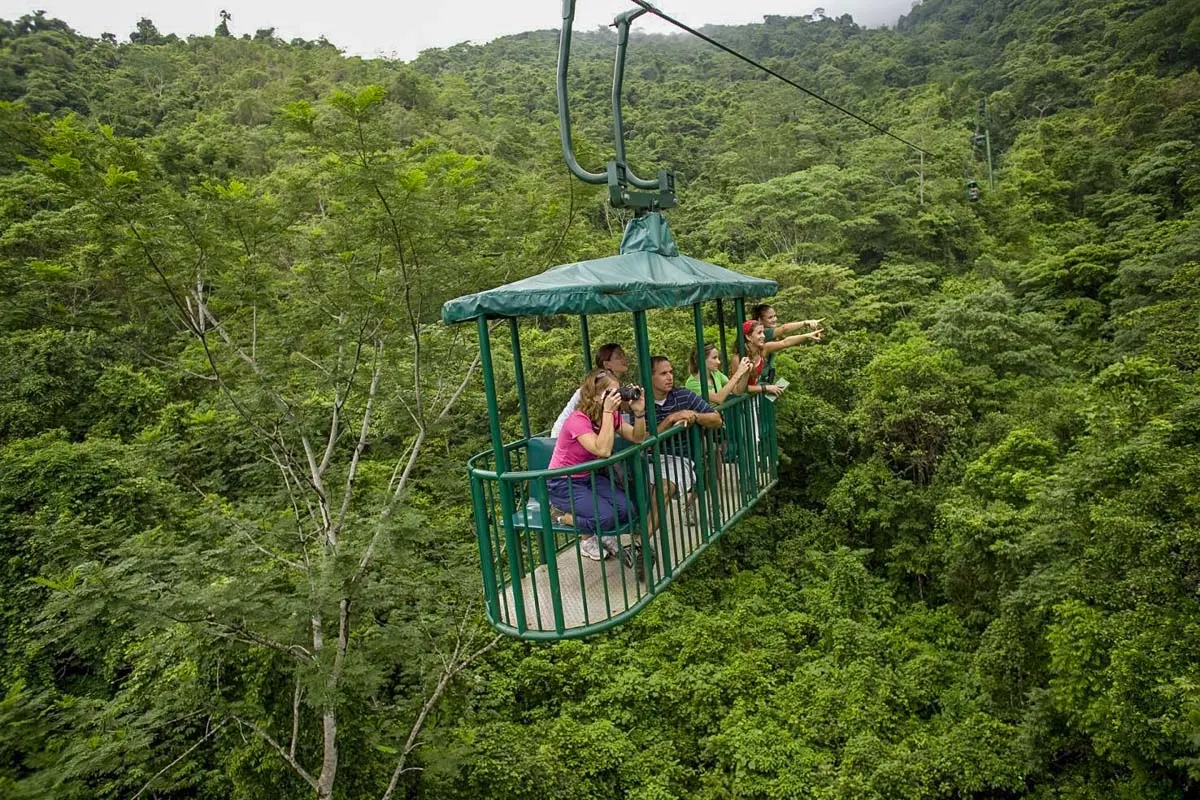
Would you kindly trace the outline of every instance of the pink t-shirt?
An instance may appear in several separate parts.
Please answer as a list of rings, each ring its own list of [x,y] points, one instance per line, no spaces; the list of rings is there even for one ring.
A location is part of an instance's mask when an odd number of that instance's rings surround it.
[[[596,432],[591,420],[583,411],[575,411],[568,417],[559,434],[548,468],[552,469],[573,466],[589,462],[597,458],[577,440],[580,435]],[[618,412],[613,411],[614,432],[619,429],[620,419]],[[588,477],[588,472],[574,473],[571,477]]]

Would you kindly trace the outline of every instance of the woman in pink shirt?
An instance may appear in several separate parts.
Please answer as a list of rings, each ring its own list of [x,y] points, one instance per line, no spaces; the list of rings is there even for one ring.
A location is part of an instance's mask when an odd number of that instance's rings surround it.
[[[549,465],[550,469],[580,465],[610,456],[618,433],[629,442],[642,442],[646,437],[644,393],[630,402],[634,424],[622,420],[617,410],[621,402],[618,381],[609,370],[597,369],[588,374],[581,385],[579,405],[562,426]],[[584,471],[548,480],[547,487],[555,521],[573,525],[588,536],[581,542],[581,553],[594,560],[618,553],[616,536],[620,527],[628,524],[637,514],[624,489],[612,483],[610,470],[591,471]],[[596,536],[605,537],[603,546]]]

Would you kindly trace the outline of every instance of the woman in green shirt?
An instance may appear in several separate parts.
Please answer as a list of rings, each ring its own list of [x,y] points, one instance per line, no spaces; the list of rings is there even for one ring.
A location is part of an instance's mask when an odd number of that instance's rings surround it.
[[[720,369],[720,359],[714,344],[709,343],[705,345],[705,365],[709,380],[709,388],[708,401],[715,406],[723,403],[730,395],[743,393],[750,375],[750,360],[742,357],[732,376],[726,376]],[[686,388],[702,396],[697,353],[694,349],[689,357],[689,377],[685,384]]]

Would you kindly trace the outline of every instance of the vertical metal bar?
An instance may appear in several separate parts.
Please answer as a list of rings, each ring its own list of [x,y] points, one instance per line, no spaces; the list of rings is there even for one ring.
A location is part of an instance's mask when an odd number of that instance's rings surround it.
[[[768,413],[765,427],[770,429],[767,432],[768,474],[768,482],[778,479],[778,446],[777,423],[777,404],[772,403]]]
[[[763,407],[767,401],[765,393],[760,393],[753,398],[756,404],[754,408],[754,415],[751,419],[752,426],[754,447],[752,465],[753,483],[753,491],[748,501],[754,497],[761,489],[762,480],[761,475],[763,431]]]
[[[652,555],[651,531],[649,529],[649,516],[646,512],[649,507],[649,494],[646,484],[645,474],[642,468],[642,458],[640,453],[627,462],[632,472],[635,496],[639,513],[639,520],[637,530],[641,546],[641,556],[643,560],[643,575],[645,579],[647,593],[649,594],[655,582],[654,575],[655,560]]]
[[[715,533],[719,535],[725,532],[725,523],[733,509],[732,498],[730,490],[733,485],[726,474],[726,469],[728,450],[736,443],[737,429],[734,425],[736,418],[733,414],[734,408],[725,412],[725,427],[721,429],[725,434],[725,446],[726,452],[722,453],[718,448],[718,458],[716,458],[716,488],[716,509],[718,513],[714,516],[715,522]],[[733,469],[737,470],[737,464],[733,464]]]
[[[503,446],[496,392],[496,388],[492,356],[490,348],[490,337],[487,320],[481,316],[476,319],[480,345],[481,370],[483,376],[489,423],[489,429],[497,474],[507,472],[509,467],[508,456]]]
[[[679,472],[681,462],[676,458],[670,460],[668,466],[669,477],[666,479],[675,485],[674,497],[669,501],[671,526],[671,540],[675,546],[672,553],[671,575],[675,575],[679,564],[687,555],[684,544],[686,540],[683,504],[685,499],[681,490],[682,482]],[[679,440],[688,436],[688,429],[680,427],[674,430],[671,434],[672,450],[678,451]],[[679,502],[673,502],[676,496]]]
[[[494,556],[493,567],[495,571],[500,577],[498,584],[506,624],[513,624],[513,610],[509,607],[508,594],[504,589],[505,584],[510,584],[513,576],[509,575],[508,580],[504,580],[504,560],[502,554],[507,552],[506,545],[501,543],[499,514],[496,501],[497,483],[494,479],[488,479],[483,485],[486,493],[485,504],[488,510],[488,531],[490,548]]]
[[[525,378],[521,353],[518,322],[516,318],[509,318],[509,326],[516,384],[516,389],[524,438],[528,440],[531,436],[529,416],[525,385]]]
[[[586,591],[586,581],[584,561],[581,551],[581,537],[577,535],[574,540],[574,550],[579,579],[581,608],[584,614],[584,624],[587,625],[591,623]],[[574,489],[576,479],[573,475],[567,477],[570,487],[570,506],[568,510],[574,520],[578,518],[578,512],[576,507]]]
[[[537,495],[542,509],[541,518],[542,547],[546,554],[547,575],[556,632],[560,634],[564,633],[564,619],[558,570],[557,555],[554,539],[553,525],[550,516],[550,505],[546,477],[534,478]]]
[[[728,353],[725,310],[724,301],[719,298],[716,302],[719,338],[722,362],[724,370],[727,376],[732,372]],[[717,530],[723,531],[726,517],[725,510],[729,500],[729,488],[724,479],[725,462],[723,458],[718,458],[719,473],[718,484],[721,488],[720,499],[718,506],[720,513],[717,517]],[[732,421],[728,412],[724,413],[725,421],[724,429],[726,441],[732,444],[728,446],[736,446],[736,438],[738,434],[736,425],[737,415],[735,406],[733,410]]]
[[[522,553],[526,560],[527,570],[522,577],[522,582],[528,576],[534,615],[535,628],[543,631],[546,627],[543,621],[538,589],[537,570],[540,560],[534,551],[535,537],[532,532],[536,529],[530,524],[527,512],[525,516],[524,527],[520,533],[523,549]]]
[[[648,412],[652,410],[654,401],[649,343],[647,324],[647,316],[645,311],[638,311],[633,313],[634,334],[641,380],[646,397],[646,406]],[[646,421],[648,434],[653,435],[657,429],[654,414],[648,413]]]
[[[695,344],[698,364],[698,371],[701,387],[701,396],[707,403],[709,400],[709,381],[705,355],[705,346],[701,303],[694,303],[692,307]]]
[[[470,472],[470,487],[478,546],[479,546],[486,607],[489,618],[494,624],[499,622],[499,601],[495,571],[493,565],[493,558],[487,512],[481,478]]]
[[[741,495],[739,508],[744,507],[754,495],[753,483],[756,479],[754,473],[755,455],[757,448],[753,415],[757,413],[757,404],[761,395],[747,395],[746,399],[741,408],[741,446],[739,452],[739,468]]]
[[[603,590],[605,613],[605,620],[612,618],[612,607],[608,581],[607,570],[604,563],[606,554],[602,528],[597,515],[595,529],[595,542],[598,547],[601,558],[596,563],[601,571],[601,585]],[[589,470],[589,486],[593,510],[598,510],[596,485],[597,481],[597,475],[596,470]]]
[[[699,528],[701,540],[706,542],[709,528],[707,491],[711,484],[709,469],[708,449],[705,445],[708,439],[700,430],[689,436],[689,442],[692,447],[696,510],[700,518]],[[698,303],[693,303],[693,325],[702,397],[706,402],[710,402],[710,382],[706,364],[702,306]],[[687,497],[681,497],[681,501],[686,507]]]
[[[718,299],[716,303],[718,322],[720,352],[722,363],[722,369],[728,376],[730,373],[730,365],[727,348],[726,328],[724,308],[724,300]]]
[[[736,329],[737,345],[739,358],[747,356],[745,338],[742,326],[745,319],[745,299],[740,297],[735,299],[735,307]]]
[[[703,432],[702,440],[706,459],[705,473],[708,477],[708,489],[706,493],[708,501],[708,513],[703,522],[702,529],[704,541],[708,542],[719,529],[720,496],[720,436],[724,428],[715,430],[707,430]]]
[[[739,434],[738,465],[741,500],[739,507],[746,503],[749,491],[749,482],[753,476],[751,469],[755,462],[754,455],[755,447],[751,415],[757,413],[756,402],[759,395],[751,395],[747,390],[747,399],[741,406],[741,428]],[[745,318],[745,300],[741,297],[734,299],[736,327],[735,331],[739,359],[747,355],[746,342],[743,326]]]
[[[615,557],[620,577],[621,592],[625,610],[630,607],[628,585],[625,573],[623,555],[621,551],[621,532],[623,527],[620,511],[620,504],[617,499],[619,491],[618,485],[614,478],[613,466],[609,465],[605,470],[605,476],[609,484],[610,495],[613,500],[615,542],[617,551]]]
[[[747,408],[746,416],[747,438],[748,444],[746,456],[747,472],[747,494],[743,501],[743,506],[748,505],[757,494],[757,461],[760,444],[761,433],[759,419],[759,407],[763,401],[761,393],[752,396]]]
[[[694,490],[696,497],[696,513],[698,517],[698,532],[701,542],[706,542],[710,525],[708,517],[708,491],[712,484],[712,477],[709,470],[710,461],[706,444],[708,432],[698,424],[694,426],[695,430],[690,432],[690,443],[693,455]]]
[[[582,347],[584,366],[584,375],[592,369],[592,361],[589,326],[587,315],[580,315],[580,332]]]
[[[545,561],[545,555],[540,538],[535,535],[536,525],[530,518],[528,504],[522,504],[519,510],[514,513],[514,518],[520,518],[520,524],[514,523],[514,529],[518,531],[524,562],[522,581],[528,575],[535,621],[537,630],[544,630],[546,626],[543,621],[538,588],[537,571],[539,565]],[[529,497],[533,496],[534,487],[529,486]],[[501,483],[511,483],[501,478]]]
[[[639,362],[639,369],[646,397],[647,415],[647,431],[649,436],[654,437],[657,433],[657,421],[654,412],[654,399],[647,317],[645,310],[633,313],[634,330]],[[654,477],[653,488],[657,513],[660,555],[663,566],[663,577],[670,574],[672,561],[667,520],[667,512],[662,485],[662,476],[658,457],[662,446],[655,440],[648,450],[650,457],[650,468]]]
[[[497,475],[501,475],[509,469],[508,456],[503,444],[496,393],[495,375],[490,348],[490,339],[487,320],[482,315],[476,319],[480,346],[481,370],[483,376],[491,439]],[[519,562],[520,550],[518,538],[513,526],[514,502],[511,485],[501,480],[499,488],[510,570],[510,580],[513,591],[518,630],[522,632],[527,628]]]
[[[769,413],[767,395],[762,393],[759,397],[759,406],[757,419],[758,425],[756,475],[756,494],[762,491],[764,483],[764,475],[766,460],[767,435],[766,426],[766,420]]]

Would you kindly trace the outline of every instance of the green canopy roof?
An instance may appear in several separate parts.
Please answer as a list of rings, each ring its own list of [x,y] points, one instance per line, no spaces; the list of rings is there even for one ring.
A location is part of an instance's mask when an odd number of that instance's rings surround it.
[[[486,291],[457,298],[442,305],[442,320],[447,323],[461,322],[481,317],[514,317],[561,314],[590,314],[639,311],[653,308],[685,306],[709,300],[741,297],[754,298],[772,295],[779,289],[775,281],[750,277],[706,262],[680,255],[661,214],[654,213],[633,219],[625,231],[620,255],[558,266],[540,274]]]

